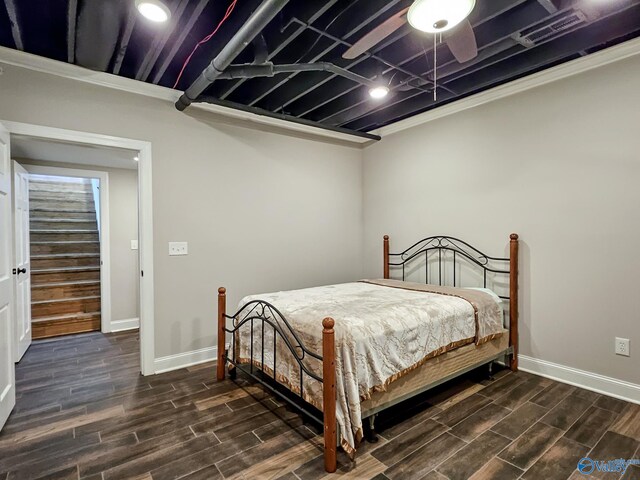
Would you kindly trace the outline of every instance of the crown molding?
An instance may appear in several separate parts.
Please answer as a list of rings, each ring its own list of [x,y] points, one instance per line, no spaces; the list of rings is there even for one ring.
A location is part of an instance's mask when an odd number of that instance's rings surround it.
[[[468,97],[394,123],[384,127],[370,131],[383,137],[409,129],[459,112],[473,108],[553,82],[613,63],[640,54],[640,37],[612,47],[559,65]]]
[[[0,63],[95,85],[167,101],[173,105],[181,95],[180,91],[107,73],[94,71],[78,66],[4,47],[0,47]],[[328,138],[346,143],[360,145],[371,143],[370,139],[295,123],[284,120],[263,116],[222,106],[202,103],[195,103],[190,107],[216,114],[241,123],[256,124],[278,130],[310,136]]]

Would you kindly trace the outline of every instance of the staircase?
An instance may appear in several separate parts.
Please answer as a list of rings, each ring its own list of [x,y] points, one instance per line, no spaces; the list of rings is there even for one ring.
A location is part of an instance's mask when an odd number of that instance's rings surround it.
[[[32,334],[34,339],[99,330],[101,325],[100,270],[100,242],[91,181],[87,179],[81,179],[32,175],[30,179],[30,226],[32,317]]]

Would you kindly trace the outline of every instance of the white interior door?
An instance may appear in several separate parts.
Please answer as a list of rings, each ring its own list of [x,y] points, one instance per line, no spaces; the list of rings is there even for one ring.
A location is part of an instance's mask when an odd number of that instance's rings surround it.
[[[30,246],[29,231],[29,178],[28,173],[21,165],[14,161],[13,165],[14,177],[13,189],[14,239],[14,249],[15,261],[13,270],[14,276],[14,303],[13,310],[15,314],[15,361],[18,362],[22,357],[30,345],[32,337],[31,324]]]
[[[15,370],[13,350],[14,337],[12,325],[13,321],[11,312],[13,279],[12,278],[12,266],[13,260],[11,244],[13,239],[12,231],[11,190],[12,178],[10,158],[10,140],[8,131],[0,124],[0,430],[5,423],[15,404]]]

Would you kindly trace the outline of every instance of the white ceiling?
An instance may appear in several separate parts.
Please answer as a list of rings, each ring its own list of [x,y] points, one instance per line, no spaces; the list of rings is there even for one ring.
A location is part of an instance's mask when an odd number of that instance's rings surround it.
[[[12,135],[11,140],[11,154],[13,158],[17,158],[62,163],[78,164],[79,165],[129,169],[137,169],[138,164],[134,159],[138,152],[124,149],[58,142],[40,138]]]

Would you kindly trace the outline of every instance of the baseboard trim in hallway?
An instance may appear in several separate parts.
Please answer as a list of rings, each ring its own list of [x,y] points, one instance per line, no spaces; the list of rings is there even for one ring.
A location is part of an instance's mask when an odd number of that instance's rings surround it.
[[[139,318],[132,318],[128,319],[118,320],[111,322],[111,331],[112,333],[125,331],[139,328]]]

